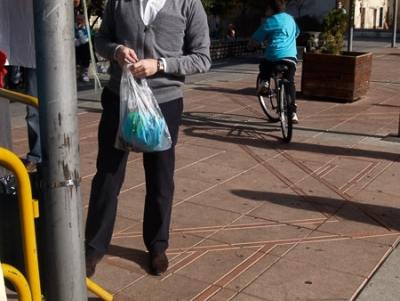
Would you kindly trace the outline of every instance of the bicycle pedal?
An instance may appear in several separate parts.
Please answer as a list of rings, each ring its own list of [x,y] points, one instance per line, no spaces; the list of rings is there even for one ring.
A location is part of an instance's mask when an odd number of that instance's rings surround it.
[[[275,96],[276,95],[272,92],[274,91],[269,90],[264,92],[263,92],[260,94],[264,97],[266,97],[271,98]]]

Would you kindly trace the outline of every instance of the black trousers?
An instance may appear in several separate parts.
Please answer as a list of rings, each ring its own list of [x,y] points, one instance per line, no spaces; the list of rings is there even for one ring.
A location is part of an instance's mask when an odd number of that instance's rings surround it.
[[[76,53],[76,64],[81,66],[85,68],[88,68],[90,64],[91,60],[89,44],[87,41],[87,43],[79,45],[80,46],[75,47]],[[93,48],[94,54],[95,63],[98,63],[98,60],[94,49]]]
[[[295,103],[296,103],[296,94],[295,79],[295,75],[297,67],[297,60],[293,58],[288,58],[283,60],[277,61],[269,61],[265,59],[260,63],[259,68],[261,75],[261,80],[268,80],[273,72],[276,65],[284,65],[288,66],[288,71],[285,71],[283,77],[287,79],[290,83],[289,84],[289,93],[291,97],[292,101],[293,108],[293,112],[296,112],[297,107]]]
[[[129,153],[115,148],[114,144],[118,129],[119,121],[119,97],[106,88],[102,92],[101,100],[103,111],[98,130],[98,144],[97,171],[92,181],[91,192],[85,232],[85,240],[86,254],[98,258],[104,257],[110,243],[114,227],[116,217],[118,198],[124,180],[127,161]],[[143,153],[143,163],[145,171],[146,193],[143,220],[143,237],[146,248],[151,252],[164,252],[168,247],[169,231],[174,190],[175,146],[177,142],[180,122],[183,109],[183,98],[178,99],[159,105],[168,126],[172,140],[172,147],[168,150],[159,152]]]

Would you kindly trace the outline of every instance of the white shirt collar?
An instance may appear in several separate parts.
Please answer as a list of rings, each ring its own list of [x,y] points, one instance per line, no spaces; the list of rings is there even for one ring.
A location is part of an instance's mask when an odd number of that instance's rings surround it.
[[[143,21],[146,26],[152,23],[156,17],[158,13],[163,7],[166,1],[167,0],[140,0],[140,11],[141,17]]]

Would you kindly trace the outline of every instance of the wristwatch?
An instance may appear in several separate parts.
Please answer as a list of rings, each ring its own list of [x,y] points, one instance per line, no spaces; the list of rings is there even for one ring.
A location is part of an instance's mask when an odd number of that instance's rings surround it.
[[[157,71],[160,72],[164,72],[165,69],[163,60],[162,59],[158,59],[157,62]]]

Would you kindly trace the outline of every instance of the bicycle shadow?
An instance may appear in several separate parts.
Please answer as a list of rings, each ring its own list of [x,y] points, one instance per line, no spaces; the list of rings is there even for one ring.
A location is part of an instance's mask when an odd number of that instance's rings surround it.
[[[280,123],[271,123],[265,118],[252,117],[243,115],[214,113],[206,112],[184,112],[182,115],[181,125],[188,127],[183,130],[185,135],[202,138],[228,142],[242,143],[246,140],[248,140],[246,144],[250,146],[255,146],[259,144],[254,138],[254,134],[265,135],[271,133],[279,132],[276,136],[271,135],[269,136],[280,139]],[[225,129],[229,132],[227,134],[220,132],[221,129]],[[251,131],[251,135],[247,134]],[[238,140],[231,140],[233,139],[240,139]]]
[[[292,140],[290,143],[283,143],[280,126],[280,123],[270,123],[267,119],[250,116],[230,114],[225,114],[217,112],[186,112],[182,113],[182,120],[181,124],[185,127],[183,130],[184,135],[192,137],[215,140],[220,142],[233,143],[254,147],[265,148],[273,148],[280,151],[291,150],[340,156],[359,157],[367,158],[377,160],[384,160],[396,162],[400,162],[400,155],[393,149],[393,153],[384,151],[352,148],[337,146],[317,144]],[[337,131],[330,131],[331,134],[341,135],[364,136],[362,133],[349,133]],[[302,128],[302,131],[319,132],[323,130]],[[369,137],[384,138],[383,136],[373,136],[369,135]],[[273,140],[267,139],[267,137],[275,138]]]

